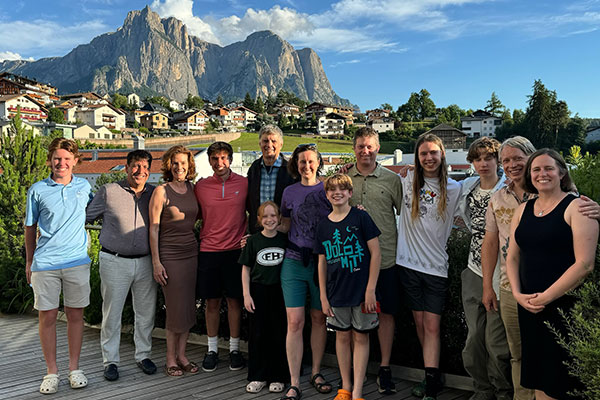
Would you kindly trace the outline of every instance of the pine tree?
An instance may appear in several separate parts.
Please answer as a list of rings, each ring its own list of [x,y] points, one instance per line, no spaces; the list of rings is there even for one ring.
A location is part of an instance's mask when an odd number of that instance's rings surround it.
[[[500,114],[501,114],[502,111],[504,107],[502,103],[498,97],[495,92],[492,92],[491,97],[487,102],[487,104],[484,110],[496,116]]]
[[[19,110],[12,120],[8,135],[0,132],[0,167],[3,171],[0,175],[0,282],[2,286],[0,292],[0,312],[7,312],[24,311],[32,305],[32,293],[26,281],[25,272],[24,232],[23,223],[25,215],[27,190],[36,181],[46,178],[49,172],[46,163],[46,151],[41,144],[41,138],[34,136],[33,130],[28,131],[22,123]]]
[[[260,114],[264,113],[265,112],[265,108],[264,103],[261,97],[259,96],[256,101],[255,106],[255,108],[257,109],[253,110]]]
[[[251,97],[249,93],[250,92],[246,92],[245,98],[243,104],[243,106],[251,110],[256,111],[256,105],[254,101]]]

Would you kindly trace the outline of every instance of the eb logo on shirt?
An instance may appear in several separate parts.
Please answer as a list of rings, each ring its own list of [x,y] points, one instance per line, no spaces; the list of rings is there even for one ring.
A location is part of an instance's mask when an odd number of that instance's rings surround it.
[[[274,266],[279,265],[282,261],[285,253],[284,249],[276,247],[270,247],[262,249],[258,252],[257,256],[257,260],[258,264],[265,266]]]

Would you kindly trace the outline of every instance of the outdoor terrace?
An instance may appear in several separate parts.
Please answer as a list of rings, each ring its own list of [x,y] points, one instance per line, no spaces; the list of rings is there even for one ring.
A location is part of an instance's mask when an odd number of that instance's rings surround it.
[[[247,370],[230,371],[227,364],[226,351],[221,351],[221,361],[216,372],[185,376],[179,378],[167,377],[163,372],[166,348],[165,340],[158,338],[153,339],[153,358],[159,369],[155,375],[146,375],[137,367],[133,358],[134,349],[130,335],[124,334],[121,343],[120,379],[115,382],[108,382],[103,377],[102,359],[99,342],[100,330],[90,327],[85,327],[80,367],[85,371],[89,381],[88,387],[76,390],[70,389],[67,378],[68,355],[67,351],[66,322],[57,321],[57,355],[61,377],[58,394],[45,396],[37,392],[45,371],[45,366],[38,336],[37,316],[30,315],[0,315],[0,399],[82,399],[90,400],[111,399],[159,399],[163,400],[178,399],[241,399],[272,400],[279,399],[280,395],[270,393],[265,389],[259,394],[249,394],[245,392]],[[417,399],[410,395],[412,382],[395,379],[398,393],[392,396],[383,396],[378,393],[374,375],[369,375],[365,385],[364,396],[366,400],[383,399],[395,400],[404,399]],[[305,367],[301,387],[304,392],[303,400],[333,399],[334,394],[318,394],[309,384],[310,368]],[[438,396],[438,400],[467,400],[472,393],[447,388]],[[198,362],[202,360],[207,347],[191,343],[188,347],[188,357]],[[322,371],[327,379],[337,384],[339,377],[336,367],[325,367]],[[326,358],[331,362],[332,356]]]

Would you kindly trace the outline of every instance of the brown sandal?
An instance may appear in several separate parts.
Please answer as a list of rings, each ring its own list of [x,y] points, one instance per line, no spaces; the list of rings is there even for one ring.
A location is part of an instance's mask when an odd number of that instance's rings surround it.
[[[180,377],[184,375],[184,372],[182,368],[178,366],[173,366],[169,367],[165,365],[165,372],[167,376],[172,377]]]
[[[319,373],[318,373],[314,375],[313,375],[310,381],[310,383],[314,386],[318,393],[325,394],[332,392],[333,387],[332,387],[331,383],[327,382],[323,375]],[[318,378],[322,380],[322,382],[317,382]]]
[[[187,365],[183,365],[181,362],[177,361],[178,366],[185,372],[193,375],[198,373],[200,369],[198,365],[194,362],[190,361]]]

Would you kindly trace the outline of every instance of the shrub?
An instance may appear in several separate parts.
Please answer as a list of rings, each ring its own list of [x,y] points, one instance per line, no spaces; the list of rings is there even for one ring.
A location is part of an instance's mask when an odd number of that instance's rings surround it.
[[[33,130],[27,131],[20,118],[20,110],[12,120],[8,135],[0,132],[0,168],[2,172],[0,176],[0,312],[24,312],[30,310],[33,304],[33,293],[27,282],[25,272],[24,230],[23,225],[27,190],[34,182],[48,177],[48,169],[46,165],[46,151],[42,145],[40,137],[33,136]]]
[[[581,381],[584,387],[577,395],[594,400],[600,398],[600,286],[598,282],[600,275],[600,245],[596,253],[595,268],[584,284],[573,292],[577,300],[570,312],[562,314],[566,325],[566,337],[551,327],[557,337],[558,342],[566,349],[572,359],[568,363],[569,372]],[[579,191],[596,201],[600,201],[600,154],[593,156],[589,154],[582,155],[579,146],[572,146],[567,161],[575,166],[569,171]]]
[[[579,379],[584,384],[584,389],[576,391],[575,394],[586,399],[594,400],[600,398],[600,288],[595,278],[588,281],[573,293],[578,298],[573,308],[567,313],[561,313],[566,323],[567,338],[551,327],[562,347],[566,349],[572,358],[568,363],[569,373]]]

